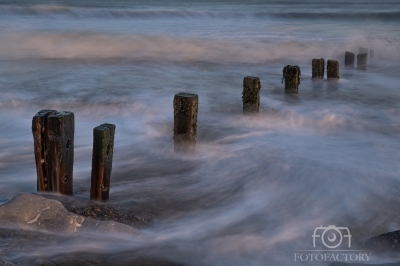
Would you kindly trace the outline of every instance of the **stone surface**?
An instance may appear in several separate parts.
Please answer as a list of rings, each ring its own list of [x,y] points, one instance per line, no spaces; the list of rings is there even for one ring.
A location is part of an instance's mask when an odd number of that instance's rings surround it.
[[[6,203],[0,206],[0,227],[4,226],[15,225],[24,227],[25,226],[31,227],[37,229],[48,230],[63,233],[76,233],[85,230],[92,230],[104,232],[116,232],[132,234],[138,236],[142,236],[139,231],[134,228],[117,222],[109,221],[101,221],[88,218],[68,212],[64,207],[61,202],[36,195],[32,194],[21,193]]]
[[[14,266],[16,265],[10,262],[6,261],[5,261],[0,258],[0,266]]]
[[[372,259],[375,254],[383,257],[394,255],[397,257],[400,252],[400,230],[386,233],[367,239],[363,244],[363,249],[371,250],[373,252]],[[400,266],[400,262],[388,263],[372,263],[365,264],[359,263],[355,264],[335,262],[330,264],[329,266],[344,266],[348,265],[355,266],[369,265],[382,266]]]
[[[374,250],[376,252],[395,252],[400,253],[400,230],[395,231],[386,233],[373,237],[369,238],[364,244],[366,248]]]

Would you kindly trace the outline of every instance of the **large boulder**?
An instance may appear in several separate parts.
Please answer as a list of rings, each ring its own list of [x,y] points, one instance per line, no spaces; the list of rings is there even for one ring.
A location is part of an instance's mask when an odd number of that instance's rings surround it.
[[[128,234],[131,234],[137,236],[142,237],[139,231],[132,227],[117,222],[109,221],[101,221],[88,218],[68,212],[64,207],[61,202],[33,194],[22,193],[0,206],[0,227],[14,226],[31,227],[36,229],[47,230],[63,233],[73,233],[80,232],[83,230],[91,230],[114,233],[113,232]]]

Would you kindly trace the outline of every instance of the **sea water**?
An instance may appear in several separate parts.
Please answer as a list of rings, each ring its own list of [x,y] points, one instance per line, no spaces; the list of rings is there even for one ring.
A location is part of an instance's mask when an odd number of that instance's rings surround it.
[[[76,121],[75,134],[74,196],[89,199],[93,128],[103,123],[116,124],[115,143],[109,205],[148,207],[158,215],[140,231],[150,240],[139,242],[118,236],[92,235],[67,235],[59,237],[56,245],[32,239],[29,245],[3,250],[2,257],[20,265],[30,265],[38,258],[49,258],[82,252],[110,255],[117,264],[125,265],[139,257],[150,257],[190,265],[329,265],[330,261],[310,261],[295,254],[318,253],[313,246],[313,231],[332,225],[350,230],[353,246],[347,246],[348,238],[342,238],[345,252],[361,249],[355,245],[374,235],[400,229],[398,209],[400,202],[400,2],[363,0],[341,1],[255,1],[202,1],[54,0],[0,1],[0,202],[4,202],[21,192],[36,192],[36,175],[31,128],[32,117],[42,109],[74,111]],[[196,152],[192,154],[175,153],[173,147],[173,95],[180,92],[199,94],[198,130]],[[262,82],[260,113],[254,116],[243,116],[241,96],[243,77],[258,76]],[[339,81],[311,80],[311,62],[312,58],[337,59],[340,65]],[[297,95],[284,94],[281,69],[288,64],[301,67],[301,84]],[[367,71],[344,68],[344,52],[349,51],[358,54],[360,47],[374,50],[374,58],[368,57]],[[388,257],[373,254],[374,262],[390,261]],[[7,238],[0,241],[6,246]]]

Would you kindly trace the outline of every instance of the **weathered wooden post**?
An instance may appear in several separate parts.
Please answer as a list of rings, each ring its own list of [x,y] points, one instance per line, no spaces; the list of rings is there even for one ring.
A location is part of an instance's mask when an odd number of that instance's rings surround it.
[[[114,146],[115,125],[111,124],[102,124],[102,125],[95,127],[93,131],[93,148],[92,161],[91,184],[91,191],[90,196],[91,200],[104,201],[108,200],[109,198],[110,182],[112,167],[113,152]]]
[[[247,114],[250,113],[258,113],[259,111],[260,99],[260,92],[261,86],[260,79],[257,77],[248,76],[244,78],[243,83],[243,91],[242,95],[243,109],[243,113]]]
[[[366,70],[367,62],[367,53],[362,53],[364,54],[358,54],[357,57],[357,68],[359,69]]]
[[[42,110],[35,115],[32,120],[32,130],[34,141],[34,148],[37,173],[37,191],[58,192],[62,194],[73,195],[73,168],[74,146],[74,114],[71,112],[58,112],[55,110]]]
[[[364,53],[368,54],[368,48],[359,48],[359,54],[364,54]]]
[[[321,59],[313,59],[312,62],[312,78],[324,78],[324,67],[325,61],[322,57]]]
[[[355,54],[347,51],[345,53],[345,67],[354,67],[355,58]]]
[[[174,96],[173,104],[174,110],[174,149],[177,151],[181,150],[184,151],[189,151],[194,150],[197,136],[197,127],[198,105],[198,94],[183,93],[179,93]]]
[[[288,65],[283,68],[283,74],[282,83],[285,82],[285,92],[288,93],[298,93],[298,87],[300,84],[300,78],[301,72],[299,67],[297,66]]]
[[[370,59],[374,59],[374,50],[369,49],[371,50],[369,51],[370,53]]]
[[[330,79],[339,79],[339,62],[335,60],[328,60],[327,63],[327,78]]]

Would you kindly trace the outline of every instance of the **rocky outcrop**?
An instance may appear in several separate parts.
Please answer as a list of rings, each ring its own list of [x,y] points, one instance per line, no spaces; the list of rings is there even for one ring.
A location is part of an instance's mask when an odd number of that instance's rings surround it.
[[[38,195],[22,193],[18,195],[6,203],[0,206],[0,227],[11,226],[25,226],[37,229],[48,230],[63,233],[76,233],[85,230],[94,230],[112,232],[128,233],[136,236],[143,237],[139,231],[132,227],[113,221],[101,221],[81,216],[67,211],[59,201],[42,197]]]

